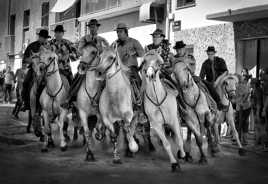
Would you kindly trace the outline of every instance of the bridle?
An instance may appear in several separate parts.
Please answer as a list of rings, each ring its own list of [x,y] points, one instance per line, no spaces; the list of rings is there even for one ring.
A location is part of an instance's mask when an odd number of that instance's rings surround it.
[[[157,107],[158,107],[159,110],[163,118],[164,122],[164,124],[166,124],[166,120],[163,112],[161,108],[161,106],[167,98],[168,93],[167,92],[165,88],[164,87],[165,93],[165,95],[163,99],[161,100],[160,101],[157,95],[154,81],[152,79],[152,84],[154,93],[156,98],[156,102],[151,99],[151,98],[148,94],[146,90],[145,91],[145,96],[151,103]],[[143,64],[143,70],[144,74],[146,70],[147,71],[150,68],[152,68],[155,74],[156,75],[160,70],[161,64],[157,65],[159,66],[157,67],[150,65],[146,68],[144,66],[144,62]],[[145,74],[146,78],[148,77]]]

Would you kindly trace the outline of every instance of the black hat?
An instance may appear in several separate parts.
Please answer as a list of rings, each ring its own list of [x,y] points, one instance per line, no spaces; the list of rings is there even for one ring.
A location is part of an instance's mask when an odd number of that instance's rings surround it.
[[[163,37],[165,37],[165,35],[161,29],[157,29],[151,34],[149,34],[153,36],[154,35],[159,35]]]
[[[182,41],[178,41],[174,44],[176,45],[172,48],[176,49],[180,49],[185,47],[187,45]]]
[[[63,25],[57,25],[54,30],[54,32],[65,32]]]
[[[40,36],[44,38],[51,38],[51,36],[49,36],[48,32],[49,31],[45,29],[41,29],[38,34]]]
[[[97,25],[99,27],[101,24],[97,21],[99,20],[93,19],[91,19],[87,24],[87,26],[93,25]]]
[[[209,46],[206,51],[207,52],[215,52],[216,53],[215,47],[213,46]]]

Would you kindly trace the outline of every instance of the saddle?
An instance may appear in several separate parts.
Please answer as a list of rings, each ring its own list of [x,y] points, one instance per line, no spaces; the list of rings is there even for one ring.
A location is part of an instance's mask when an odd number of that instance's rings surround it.
[[[203,80],[198,80],[198,82],[196,78],[193,78],[195,81],[197,85],[200,89],[205,95],[208,103],[209,108],[211,111],[212,112],[216,112],[217,110],[217,104],[213,98],[205,84],[201,81]]]

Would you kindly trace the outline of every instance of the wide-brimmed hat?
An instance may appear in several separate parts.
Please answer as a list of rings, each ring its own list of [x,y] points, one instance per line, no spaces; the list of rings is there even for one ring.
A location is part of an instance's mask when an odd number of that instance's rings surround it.
[[[93,25],[97,25],[99,27],[101,25],[98,21],[97,19],[91,19],[87,24],[87,26]]]
[[[119,29],[128,29],[128,26],[124,23],[118,23],[115,29],[114,28],[115,31]]]
[[[182,41],[178,41],[174,44],[176,45],[172,48],[176,49],[180,49],[185,47],[187,45]]]
[[[54,32],[65,32],[63,25],[57,25],[54,30]]]
[[[44,38],[51,38],[51,36],[49,36],[48,32],[49,31],[45,29],[41,29],[37,35],[38,35]]]
[[[151,34],[150,35],[154,36],[155,35],[159,35],[163,37],[165,37],[165,35],[161,29],[157,29]]]
[[[216,53],[215,47],[213,46],[209,46],[206,51],[207,52],[215,52]]]

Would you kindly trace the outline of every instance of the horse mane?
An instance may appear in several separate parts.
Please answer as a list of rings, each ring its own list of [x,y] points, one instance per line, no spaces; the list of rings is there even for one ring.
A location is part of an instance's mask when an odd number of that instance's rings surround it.
[[[90,46],[94,47],[98,50],[97,44],[93,41],[86,41],[85,44],[80,48],[84,49]]]
[[[227,79],[232,79],[236,81],[238,83],[240,80],[238,74],[229,74],[227,70],[226,72],[225,72],[217,78],[217,79],[214,84],[215,89],[216,88],[220,88],[218,87],[222,86],[223,82]]]

